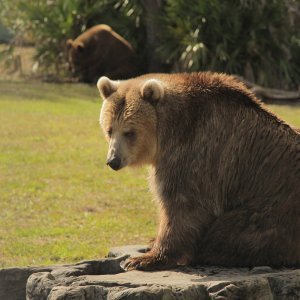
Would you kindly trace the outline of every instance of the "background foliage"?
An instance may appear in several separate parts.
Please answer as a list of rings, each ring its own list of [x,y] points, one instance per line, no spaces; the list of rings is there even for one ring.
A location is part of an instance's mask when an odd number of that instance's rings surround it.
[[[161,48],[162,57],[170,62],[174,69],[181,71],[213,70],[242,75],[252,81],[267,85],[284,86],[288,84],[299,84],[300,73],[299,56],[300,58],[299,37],[299,29],[294,24],[292,17],[288,15],[289,7],[285,1],[275,0],[266,1],[262,0],[256,1],[246,0],[242,1],[232,0],[224,1],[216,0],[206,1],[184,0],[168,0],[163,18],[165,41]]]
[[[104,0],[101,1],[91,0],[18,0],[12,1],[8,0],[4,0],[0,6],[1,16],[7,26],[12,30],[15,35],[17,43],[21,41],[28,40],[35,44],[37,49],[37,53],[36,58],[41,67],[49,71],[54,68],[57,74],[67,69],[66,54],[66,50],[65,43],[68,38],[75,38],[87,29],[99,23],[108,24],[116,31],[130,42],[135,49],[140,49],[139,44],[142,33],[139,29],[140,27],[140,17],[138,1]],[[141,57],[143,53],[139,53]]]
[[[209,1],[199,0],[166,0],[161,2],[160,15],[152,16],[151,21],[158,23],[157,37],[162,41],[161,46],[152,54],[159,57],[161,66],[167,66],[167,71],[188,71],[213,70],[237,74],[263,85],[284,88],[297,88],[300,76],[300,0],[294,0],[213,0]],[[37,48],[37,59],[40,66],[58,73],[66,70],[65,42],[67,38],[74,38],[93,25],[101,23],[106,23],[130,42],[137,51],[139,59],[147,64],[146,53],[151,45],[147,45],[147,25],[144,18],[150,14],[145,11],[145,0],[3,0],[0,5],[0,13],[4,23],[13,30],[17,39],[21,37],[33,42]]]

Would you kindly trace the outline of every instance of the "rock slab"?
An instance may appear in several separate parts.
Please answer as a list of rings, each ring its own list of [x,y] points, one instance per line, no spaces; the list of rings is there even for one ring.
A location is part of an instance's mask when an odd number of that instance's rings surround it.
[[[199,266],[194,268],[188,267],[181,267],[168,271],[147,272],[135,271],[126,272],[119,266],[130,256],[136,256],[146,251],[145,247],[137,246],[126,246],[113,249],[109,252],[108,259],[86,261],[71,265],[56,266],[45,268],[30,268],[0,270],[0,300],[23,299],[31,300],[72,300],[117,299],[197,299],[201,300],[212,299],[266,299],[283,300],[287,299],[296,300],[300,299],[300,269],[286,269],[276,270],[269,267],[257,267],[251,270],[244,268],[224,268]],[[18,273],[14,277],[14,270]]]

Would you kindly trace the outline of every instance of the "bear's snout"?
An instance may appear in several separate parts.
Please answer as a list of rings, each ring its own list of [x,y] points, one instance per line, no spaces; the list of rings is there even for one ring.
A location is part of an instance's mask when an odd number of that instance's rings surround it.
[[[121,159],[119,157],[115,156],[112,158],[107,160],[107,165],[108,165],[114,170],[119,170],[121,167]]]

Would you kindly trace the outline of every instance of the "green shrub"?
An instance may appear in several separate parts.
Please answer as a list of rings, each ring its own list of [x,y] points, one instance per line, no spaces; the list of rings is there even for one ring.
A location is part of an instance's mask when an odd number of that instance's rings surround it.
[[[150,56],[159,56],[161,60],[161,65],[170,65],[169,71],[190,71],[211,70],[241,75],[247,79],[263,85],[281,88],[295,88],[299,84],[300,72],[300,47],[299,0],[230,0],[226,1],[218,0],[164,0],[160,16],[152,16],[152,22],[158,22],[160,31],[156,29],[159,40],[163,41],[159,49],[151,51]],[[146,65],[149,58],[147,51],[152,48],[147,44],[145,19],[147,14],[143,5],[147,0],[1,0],[0,5],[0,15],[6,25],[21,39],[25,36],[27,40],[34,42],[37,50],[36,58],[40,66],[57,74],[64,73],[67,68],[65,42],[69,38],[74,38],[93,25],[102,23],[110,25],[113,29],[129,41],[137,51],[138,56]]]
[[[218,0],[205,1],[201,0],[167,0],[162,20],[164,31],[164,43],[160,49],[161,56],[167,62],[171,64],[174,70],[184,71],[212,70],[242,75],[252,81],[265,85],[280,87],[294,86],[299,84],[300,72],[299,56],[300,58],[299,37],[300,30],[293,25],[289,17],[287,1],[281,0],[258,1],[252,0],[230,0],[226,1]],[[288,1],[294,8],[298,7],[296,1]]]

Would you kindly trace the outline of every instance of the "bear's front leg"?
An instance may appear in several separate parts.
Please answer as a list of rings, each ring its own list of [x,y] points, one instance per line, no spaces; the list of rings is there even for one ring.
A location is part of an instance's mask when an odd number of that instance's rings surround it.
[[[129,258],[125,263],[124,269],[128,271],[136,269],[137,270],[149,271],[158,270],[168,269],[176,267],[178,259],[180,255],[177,251],[175,252],[170,249],[168,249],[165,243],[168,240],[163,240],[159,243],[156,239],[150,251],[138,257]]]
[[[190,226],[190,223],[183,220],[184,214],[181,213],[171,217],[162,210],[158,234],[150,251],[139,257],[129,258],[125,263],[125,267],[126,271],[135,269],[147,271],[168,269],[176,267],[179,264],[185,264],[191,262],[194,256],[193,252],[194,248],[192,243],[195,239],[191,238],[193,231]]]

